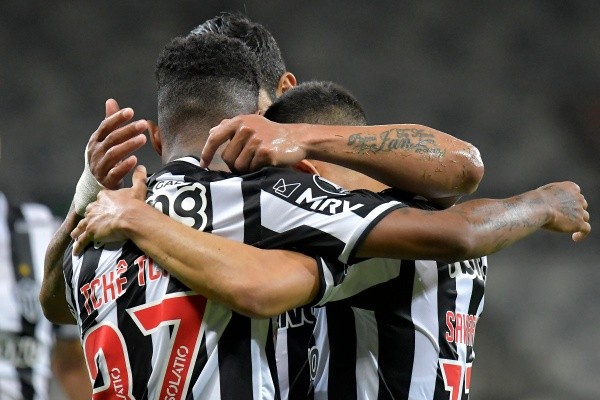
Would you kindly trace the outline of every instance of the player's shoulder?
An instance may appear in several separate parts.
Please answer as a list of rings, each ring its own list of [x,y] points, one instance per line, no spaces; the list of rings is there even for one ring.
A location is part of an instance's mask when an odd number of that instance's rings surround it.
[[[399,201],[403,203],[408,207],[417,208],[425,210],[436,211],[440,209],[424,198],[402,190],[395,188],[389,188],[379,193],[382,197],[386,199]]]
[[[303,193],[306,197],[306,190],[310,190],[311,196],[339,197],[352,196],[354,193],[329,180],[318,175],[301,172],[287,168],[268,167],[263,169],[253,177],[249,178],[252,179],[263,179],[262,190],[288,198]]]
[[[178,183],[188,183],[201,182],[207,184],[210,182],[230,178],[234,176],[232,173],[224,171],[215,171],[200,167],[199,159],[193,156],[187,156],[175,160],[168,163],[149,177],[147,182],[150,189],[154,189],[161,186],[168,185],[166,182],[171,182],[168,184]]]

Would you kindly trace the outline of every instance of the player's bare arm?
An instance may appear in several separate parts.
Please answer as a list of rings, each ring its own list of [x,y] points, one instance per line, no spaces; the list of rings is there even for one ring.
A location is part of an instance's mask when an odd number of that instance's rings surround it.
[[[369,233],[357,252],[357,256],[382,257],[408,259],[434,259],[444,261],[453,261],[473,258],[494,253],[540,229],[544,229],[562,233],[571,233],[574,241],[581,241],[590,233],[589,214],[587,210],[587,203],[578,186],[571,182],[552,183],[517,196],[501,200],[483,199],[468,201],[442,211],[426,211],[410,208],[404,208],[390,213]]]
[[[101,192],[98,202],[88,206],[88,215],[72,234],[77,240],[75,250],[79,253],[90,240],[114,241],[130,238],[143,250],[188,285],[206,296],[222,302],[248,315],[262,316],[310,301],[315,292],[314,261],[305,264],[301,256],[270,250],[263,250],[190,229],[142,202],[146,186],[142,183],[133,199],[125,194],[127,189],[116,192]],[[375,226],[359,249],[358,256],[411,259],[461,260],[493,253],[542,228],[559,232],[573,233],[575,241],[583,239],[590,231],[587,204],[577,185],[569,182],[551,184],[509,199],[497,200],[486,199],[469,201],[444,211],[427,211],[405,208],[392,212]]]
[[[68,307],[65,292],[65,284],[63,272],[63,255],[71,240],[70,233],[77,225],[82,218],[75,212],[73,204],[63,222],[55,233],[47,248],[44,261],[44,275],[41,284],[39,298],[43,312],[46,318],[53,323],[58,324],[75,324],[76,322]]]
[[[74,252],[78,255],[91,240],[98,240],[106,243],[130,239],[143,251],[190,288],[208,298],[219,302],[244,315],[260,318],[271,317],[293,308],[309,303],[315,297],[320,286],[316,260],[303,254],[281,250],[263,250],[191,228],[172,219],[144,202],[146,193],[145,178],[145,169],[138,167],[135,172],[133,188],[114,191],[101,191],[96,202],[87,207],[86,216],[72,233],[75,239]]]
[[[201,157],[203,166],[207,166],[221,144],[229,141],[222,153],[222,158],[233,170],[243,172],[255,170],[267,165],[290,166],[305,158],[334,163],[359,171],[385,184],[418,194],[430,199],[456,198],[475,191],[483,175],[483,163],[476,147],[452,136],[425,126],[412,124],[355,127],[300,124],[278,124],[258,115],[247,115],[225,120],[211,131]]]

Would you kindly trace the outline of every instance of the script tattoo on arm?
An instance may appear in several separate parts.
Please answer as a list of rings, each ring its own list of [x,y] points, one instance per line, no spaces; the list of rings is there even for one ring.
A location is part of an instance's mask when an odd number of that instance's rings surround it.
[[[386,130],[377,135],[358,133],[351,135],[348,139],[347,145],[357,154],[391,152],[398,150],[411,153],[422,154],[440,158],[444,156],[445,150],[438,147],[433,134],[427,133],[421,129],[408,129],[392,129]]]

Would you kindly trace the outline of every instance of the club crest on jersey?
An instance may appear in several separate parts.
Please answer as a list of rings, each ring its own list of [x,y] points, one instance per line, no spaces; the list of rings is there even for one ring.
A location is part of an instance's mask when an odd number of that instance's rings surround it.
[[[295,192],[298,187],[300,187],[300,183],[298,183],[286,184],[285,180],[283,179],[279,179],[275,185],[273,186],[274,192],[283,197],[288,198]]]
[[[336,184],[318,175],[314,175],[313,178],[314,183],[323,191],[330,194],[337,195],[345,195],[349,193],[347,190]]]

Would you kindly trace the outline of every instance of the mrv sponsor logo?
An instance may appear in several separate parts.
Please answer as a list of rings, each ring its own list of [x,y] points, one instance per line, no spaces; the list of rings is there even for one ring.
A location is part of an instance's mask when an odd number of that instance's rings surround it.
[[[298,197],[293,201],[299,205],[308,205],[311,210],[319,211],[332,214],[354,211],[364,206],[362,203],[353,203],[347,200],[341,199],[338,197],[343,197],[349,193],[342,189],[338,186],[322,178],[315,176],[314,181],[321,193],[325,191],[326,195],[315,195],[312,187],[307,188],[303,191],[299,190],[301,183],[286,183],[284,179],[280,179],[273,187],[276,194],[287,199],[291,198],[293,194]],[[338,198],[331,197],[334,196]]]

